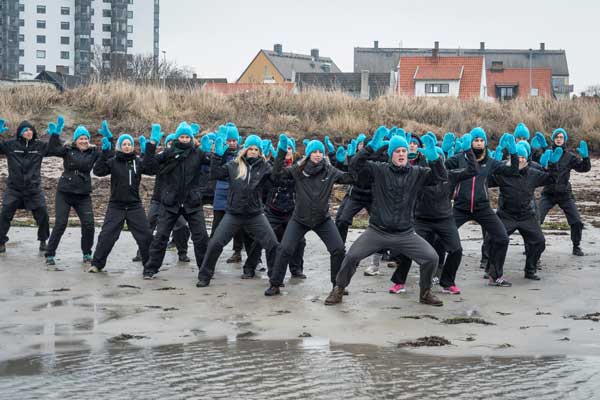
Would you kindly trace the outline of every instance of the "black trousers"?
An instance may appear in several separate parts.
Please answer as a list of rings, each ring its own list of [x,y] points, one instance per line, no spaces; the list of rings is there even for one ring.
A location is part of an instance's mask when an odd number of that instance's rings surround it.
[[[284,234],[292,215],[292,211],[288,214],[275,214],[270,208],[266,207],[265,214],[279,242],[283,240]],[[299,274],[303,272],[303,258],[306,242],[303,236],[289,262],[289,269],[291,274]],[[253,274],[261,258],[262,246],[256,241],[254,241],[250,252],[243,267],[245,273]],[[267,259],[268,271],[268,276],[272,275],[272,268],[275,262],[274,256],[277,254],[271,252],[271,259]]]
[[[7,187],[3,197],[3,206],[0,215],[0,244],[6,243],[9,239],[7,235],[13,218],[18,209],[25,209],[30,210],[38,226],[37,238],[40,242],[48,239],[50,235],[49,222],[49,218],[45,202],[44,194],[40,189],[39,193],[34,193],[30,195],[25,195],[12,189]]]
[[[416,219],[415,224],[415,229],[416,233],[434,247],[439,259],[440,249],[448,253],[441,272],[440,283],[441,287],[449,287],[455,285],[456,273],[460,265],[462,258],[462,248],[458,231],[453,217],[436,220],[430,220]],[[405,283],[413,260],[403,255],[398,256],[399,265],[390,280],[395,283]]]
[[[344,243],[346,242],[346,240],[349,228],[352,225],[354,216],[360,212],[364,207],[369,213],[370,209],[370,203],[359,202],[347,194],[342,201],[336,215],[335,224]]]
[[[55,256],[56,250],[67,227],[70,209],[73,208],[79,218],[81,226],[81,250],[84,255],[91,255],[95,232],[93,208],[90,194],[75,194],[56,191],[55,210],[56,215],[54,228],[52,230],[45,256]]]
[[[489,251],[488,273],[491,278],[496,279],[503,276],[503,269],[509,242],[508,236],[504,225],[494,211],[490,207],[480,210],[475,210],[473,213],[454,208],[453,211],[457,229],[461,227],[466,222],[472,220],[480,224],[485,231],[486,237],[490,242]]]
[[[278,246],[278,242],[274,232],[264,214],[260,214],[252,217],[238,216],[226,213],[209,242],[205,257],[198,274],[198,279],[204,281],[210,281],[214,274],[216,264],[224,246],[232,239],[235,233],[243,227],[251,236],[255,240],[267,251],[268,258],[273,256],[269,256],[269,252],[275,252]]]
[[[420,266],[420,287],[424,289],[431,288],[433,272],[438,264],[438,257],[433,247],[413,230],[401,233],[390,233],[384,232],[368,227],[351,246],[343,261],[341,268],[336,278],[336,284],[341,287],[348,287],[352,278],[360,261],[372,254],[389,248],[393,259],[402,254],[416,261]]]
[[[93,257],[91,265],[101,269],[105,268],[107,258],[119,237],[125,223],[126,222],[129,230],[132,234],[136,242],[141,254],[143,265],[148,261],[149,249],[152,238],[152,234],[143,208],[141,204],[128,209],[118,208],[109,203]]]
[[[529,218],[522,220],[515,219],[508,214],[501,211],[498,211],[498,216],[504,225],[509,236],[513,234],[515,231],[519,231],[524,241],[526,250],[525,273],[535,273],[537,269],[536,264],[545,249],[545,238],[536,215],[533,215]]]
[[[182,217],[187,221],[191,234],[197,266],[201,266],[207,249],[208,235],[206,228],[203,209],[201,208],[191,212],[187,212],[183,206],[177,212],[173,212],[163,206],[161,209],[156,232],[150,246],[149,257],[149,261],[144,263],[144,269],[156,273],[160,268],[164,259],[170,235],[178,221]]]
[[[550,196],[542,194],[539,204],[539,211],[540,223],[543,224],[546,216],[550,209],[557,205],[561,208],[566,217],[571,229],[571,239],[574,246],[579,246],[582,238],[583,223],[581,221],[580,215],[576,206],[575,201],[572,197],[563,196],[559,197]]]
[[[173,227],[172,237],[178,253],[178,255],[187,255],[188,249],[188,243],[190,236],[190,231],[187,222],[181,214]],[[153,234],[156,229],[163,205],[158,201],[152,200],[148,212],[148,221]]]
[[[245,248],[248,255],[253,244],[253,241],[250,235],[241,226],[235,233],[233,237],[233,249],[235,253],[241,253],[242,249]],[[225,217],[226,212],[221,210],[215,211],[213,209],[213,222],[212,224],[210,238],[212,238],[218,227],[221,221]]]
[[[294,255],[299,245],[307,232],[311,230],[315,232],[324,243],[330,255],[330,279],[332,284],[335,285],[335,280],[341,266],[345,253],[345,246],[333,221],[328,217],[323,223],[313,228],[307,226],[299,223],[292,218],[289,222],[278,250],[270,279],[271,286],[280,286],[283,282],[287,270],[287,266]]]

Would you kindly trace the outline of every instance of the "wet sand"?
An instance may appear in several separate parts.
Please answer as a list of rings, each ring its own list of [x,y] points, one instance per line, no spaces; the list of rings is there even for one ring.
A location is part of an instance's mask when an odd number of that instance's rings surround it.
[[[521,236],[513,235],[505,269],[506,278],[514,283],[512,288],[486,287],[479,265],[480,231],[478,225],[467,225],[461,229],[464,251],[463,262],[456,281],[463,292],[460,296],[440,294],[445,304],[440,308],[418,304],[418,267],[413,265],[405,294],[391,295],[388,291],[393,270],[384,266],[377,277],[363,277],[364,266],[359,268],[341,305],[326,308],[322,302],[330,290],[328,264],[329,258],[324,246],[313,234],[309,234],[305,262],[306,280],[288,279],[282,297],[268,298],[262,294],[267,285],[266,275],[252,280],[240,280],[241,265],[224,263],[232,251],[228,245],[218,263],[215,278],[208,288],[195,288],[196,264],[177,264],[175,252],[167,252],[163,268],[154,281],[141,280],[141,265],[130,261],[135,254],[135,244],[129,232],[124,232],[114,249],[104,274],[86,274],[81,260],[78,228],[69,228],[58,251],[57,270],[48,270],[38,251],[34,228],[11,228],[7,253],[0,256],[0,360],[35,354],[65,351],[101,349],[121,333],[137,336],[123,339],[130,344],[141,347],[185,343],[222,338],[254,340],[292,339],[305,336],[340,344],[367,344],[388,346],[425,336],[443,336],[451,342],[450,346],[417,348],[409,351],[444,356],[487,356],[600,355],[600,323],[588,320],[574,320],[566,316],[600,312],[600,253],[598,249],[600,232],[587,217],[582,246],[588,256],[572,257],[568,231],[546,231],[547,249],[543,256],[542,282],[523,280],[524,255]],[[443,324],[442,320],[456,317],[477,317],[494,324]],[[349,233],[348,247],[361,231],[354,230]]]

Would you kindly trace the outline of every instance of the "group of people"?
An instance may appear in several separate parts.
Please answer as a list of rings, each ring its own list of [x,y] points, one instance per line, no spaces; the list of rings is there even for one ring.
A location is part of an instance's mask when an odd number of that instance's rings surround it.
[[[303,140],[304,155],[300,158],[295,139],[281,133],[275,147],[271,141],[252,134],[242,140],[236,126],[230,122],[202,135],[197,124],[180,123],[175,132],[165,137],[159,125],[153,124],[149,137],[139,136],[137,143],[129,133],[114,137],[105,120],[98,131],[102,137],[100,149],[92,145],[90,132],[82,125],[75,129],[70,143],[61,140],[65,120],[61,117],[46,128],[50,139],[41,141],[34,126],[25,120],[17,128],[13,139],[0,140],[0,154],[7,155],[8,175],[0,218],[0,253],[6,252],[7,233],[16,210],[30,209],[38,225],[38,239],[48,265],[56,265],[55,256],[72,207],[80,219],[83,262],[89,264],[87,271],[94,274],[105,269],[107,259],[126,221],[139,249],[134,261],[142,261],[144,279],[152,279],[159,271],[172,236],[181,262],[190,262],[186,249],[191,236],[198,272],[197,288],[209,286],[223,248],[234,238],[234,261],[240,261],[240,250],[245,247],[247,257],[243,267],[242,279],[254,278],[265,250],[269,286],[264,295],[279,295],[288,267],[293,278],[305,278],[303,263],[306,232],[313,230],[323,242],[330,255],[330,280],[332,289],[324,304],[340,304],[360,261],[372,256],[373,262],[364,275],[377,275],[379,262],[385,256],[397,263],[389,293],[404,293],[407,275],[413,261],[420,265],[419,302],[437,307],[444,304],[430,289],[437,282],[445,293],[460,294],[455,278],[463,256],[458,228],[468,221],[476,221],[483,231],[482,262],[488,286],[511,287],[503,271],[510,235],[518,230],[525,242],[524,279],[540,280],[537,269],[546,244],[541,226],[550,208],[558,205],[564,212],[571,229],[574,256],[584,255],[580,245],[583,226],[570,188],[570,171],[588,172],[591,168],[587,144],[581,140],[576,153],[567,149],[568,134],[562,127],[553,131],[549,145],[544,134],[537,132],[532,136],[525,124],[519,123],[513,133],[504,133],[494,151],[488,148],[487,134],[480,126],[459,137],[450,131],[439,140],[431,131],[419,137],[400,128],[379,126],[369,138],[363,133],[337,149],[328,136],[321,140]],[[62,157],[64,168],[56,189],[54,228],[50,234],[48,214],[41,185],[41,164],[44,157]],[[94,229],[91,174],[110,177],[110,197],[97,245],[93,253]],[[354,216],[364,208],[369,214],[369,226],[345,252],[345,241]],[[147,214],[139,194],[142,175],[155,176],[154,194]],[[330,195],[336,184],[349,185],[334,221],[330,214]],[[213,221],[209,237],[205,221],[204,205],[213,204]],[[499,187],[498,209],[491,209],[489,187]],[[535,189],[543,186],[540,202],[536,202]],[[0,119],[0,136],[9,130]]]

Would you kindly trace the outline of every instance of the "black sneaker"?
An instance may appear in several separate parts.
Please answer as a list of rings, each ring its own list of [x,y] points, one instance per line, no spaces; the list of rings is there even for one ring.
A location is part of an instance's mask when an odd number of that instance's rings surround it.
[[[188,256],[187,254],[182,254],[178,256],[179,263],[180,262],[190,262],[191,260]]]
[[[242,275],[241,274],[241,279],[253,279],[255,277],[255,273],[252,271],[244,271]]]
[[[586,255],[584,253],[579,246],[574,246],[572,252],[573,255],[578,256],[582,256]]]
[[[293,273],[290,275],[294,278],[301,279],[307,279],[307,276],[301,272],[297,273]]]
[[[156,275],[157,271],[146,269],[143,272],[143,279],[147,280],[151,280],[154,279],[155,275]]]
[[[6,248],[5,244],[0,244],[0,253],[4,253],[6,252]]]
[[[278,286],[270,286],[264,293],[265,296],[274,296],[279,295],[281,294],[280,289]]]
[[[46,265],[51,266],[52,266],[56,265],[55,258],[54,256],[47,256],[46,259]]]
[[[511,283],[507,281],[503,278],[502,277],[498,278],[495,281],[494,279],[490,277],[489,279],[488,286],[505,287],[511,287],[512,285]]]
[[[524,278],[526,279],[538,281],[542,279],[534,272],[530,273],[525,273]]]
[[[45,240],[41,240],[43,241],[40,241],[39,250],[41,252],[45,252],[47,249],[47,244]]]
[[[205,280],[201,279],[199,279],[196,284],[196,287],[201,288],[201,287],[205,287],[209,286],[210,281]]]

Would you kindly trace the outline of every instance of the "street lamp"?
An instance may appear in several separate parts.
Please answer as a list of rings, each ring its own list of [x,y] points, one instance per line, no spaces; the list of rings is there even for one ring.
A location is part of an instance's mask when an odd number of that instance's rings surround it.
[[[162,52],[163,54],[163,90],[166,86],[166,51],[163,50]]]

